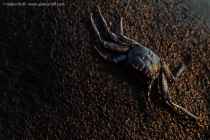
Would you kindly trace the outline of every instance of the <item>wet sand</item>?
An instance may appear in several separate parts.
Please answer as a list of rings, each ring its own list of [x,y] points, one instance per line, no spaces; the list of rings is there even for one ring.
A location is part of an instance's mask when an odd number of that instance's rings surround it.
[[[148,80],[139,72],[128,69],[121,65],[104,61],[92,46],[96,45],[107,54],[114,55],[118,54],[104,48],[97,43],[89,16],[91,12],[103,39],[111,41],[105,34],[102,23],[96,8],[97,3],[83,0],[76,0],[65,4],[65,6],[45,6],[41,7],[35,6],[1,6],[1,29],[0,37],[1,41],[0,56],[0,139],[116,139],[204,139],[210,137],[208,125],[210,116],[202,116],[202,122],[195,121],[182,113],[178,114],[167,105],[158,93],[157,83],[152,89],[151,99],[154,106],[155,116],[153,116],[146,99],[147,95]],[[192,7],[180,2],[163,1],[159,2],[123,1],[114,2],[107,0],[100,3],[101,10],[109,25],[111,31],[118,33],[120,15],[124,17],[124,29],[125,35],[136,40],[149,48],[166,61],[171,70],[175,72],[181,59],[185,62],[186,68],[177,81],[170,84],[170,90],[174,101],[197,116],[209,113],[210,99],[210,80],[210,64],[209,60],[210,50],[210,28],[209,23],[197,14],[192,12]]]

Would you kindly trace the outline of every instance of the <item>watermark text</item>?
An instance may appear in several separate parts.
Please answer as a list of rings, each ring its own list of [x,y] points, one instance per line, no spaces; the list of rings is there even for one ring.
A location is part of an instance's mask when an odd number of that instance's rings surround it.
[[[7,3],[2,3],[4,7],[5,6],[35,6],[39,7],[50,6],[65,6],[65,3],[59,3],[55,2],[49,3],[37,3],[23,2],[5,2]]]

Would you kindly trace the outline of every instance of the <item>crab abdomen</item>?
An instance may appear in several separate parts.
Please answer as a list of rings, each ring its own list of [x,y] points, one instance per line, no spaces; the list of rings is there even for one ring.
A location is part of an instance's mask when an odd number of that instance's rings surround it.
[[[143,72],[148,77],[153,79],[158,77],[161,66],[160,62],[160,58],[152,51],[146,47],[141,45],[140,46],[132,48],[128,54],[128,61],[129,65],[133,66],[136,70],[139,70]]]

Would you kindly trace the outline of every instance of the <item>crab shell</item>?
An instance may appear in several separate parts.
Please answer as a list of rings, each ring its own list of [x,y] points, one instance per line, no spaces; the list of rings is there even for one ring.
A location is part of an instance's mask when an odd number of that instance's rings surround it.
[[[137,70],[139,70],[143,72],[147,77],[152,79],[156,79],[159,75],[161,68],[160,58],[152,51],[146,47],[145,47],[141,45],[140,46],[133,48],[132,48],[128,54],[128,64],[130,65]]]

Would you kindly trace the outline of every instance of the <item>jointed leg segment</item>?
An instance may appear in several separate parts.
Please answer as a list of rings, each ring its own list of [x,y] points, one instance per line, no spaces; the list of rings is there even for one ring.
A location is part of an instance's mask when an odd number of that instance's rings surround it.
[[[138,42],[123,35],[123,26],[122,22],[123,18],[121,18],[120,21],[120,27],[119,34],[119,38],[125,42],[132,45],[139,45],[139,43]]]
[[[171,82],[172,81],[176,81],[178,77],[183,71],[185,67],[185,65],[182,61],[182,64],[178,71],[175,75],[176,76],[174,76],[164,61],[161,61],[162,66],[163,70]]]
[[[127,52],[129,48],[127,46],[123,46],[119,44],[105,41],[102,40],[100,36],[99,32],[92,18],[92,12],[90,15],[92,25],[95,31],[95,34],[97,39],[100,43],[104,45],[105,48],[111,49],[115,51],[123,52]]]
[[[117,35],[111,32],[110,31],[105,19],[102,14],[100,10],[99,4],[98,6],[97,4],[97,8],[102,19],[106,33],[106,34],[110,36],[111,39],[112,37],[112,39],[120,44],[125,45],[128,43],[124,42],[122,40],[121,41]]]
[[[150,84],[148,88],[148,100],[153,113],[154,115],[154,111],[151,101],[151,97],[150,96],[151,90],[153,86],[154,82],[154,79],[153,79]]]
[[[164,72],[162,72],[162,90],[164,93],[165,99],[167,104],[171,107],[172,107],[176,112],[178,108],[179,109],[183,112],[187,114],[189,116],[197,120],[201,120],[199,119],[201,118],[197,117],[191,113],[181,106],[176,104],[173,102],[169,91],[167,78],[165,76]],[[183,65],[178,71],[175,78],[176,78],[178,77],[183,70]],[[177,79],[173,79],[175,80]]]
[[[97,51],[104,59],[105,60],[110,62],[114,62],[117,63],[121,61],[126,59],[127,57],[127,55],[120,55],[115,57],[109,58],[95,46],[94,47]]]
[[[134,45],[139,45],[139,43],[138,42],[127,37],[123,35],[123,32],[122,17],[120,21],[120,26],[119,35],[117,35],[111,32],[110,31],[106,22],[100,10],[100,8],[98,4],[97,6],[98,10],[103,22],[106,33],[107,34],[114,40],[118,43],[115,43],[104,41],[101,39],[100,34],[92,18],[92,12],[90,15],[91,22],[93,27],[94,28],[96,37],[99,42],[105,46],[103,47],[110,49],[120,52],[126,52],[130,49],[128,48],[130,47],[126,46],[127,44]]]
[[[200,117],[197,117],[191,113],[181,106],[176,104],[170,100],[165,102],[170,106],[176,111],[176,109],[180,109],[181,111],[185,113],[189,116],[197,120],[200,120]]]

